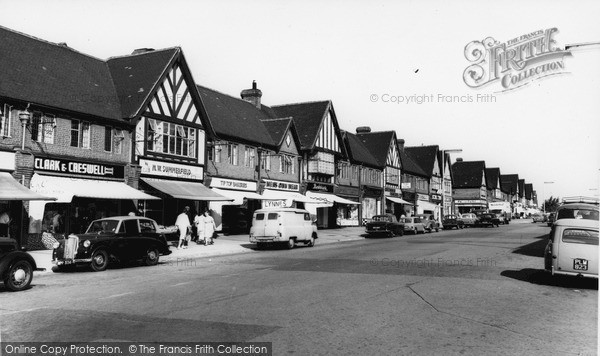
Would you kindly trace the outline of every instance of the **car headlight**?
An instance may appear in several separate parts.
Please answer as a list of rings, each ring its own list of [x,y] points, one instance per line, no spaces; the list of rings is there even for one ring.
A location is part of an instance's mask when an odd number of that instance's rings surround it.
[[[58,242],[54,242],[53,245],[53,249],[56,249],[60,247],[60,243]]]
[[[86,248],[90,246],[91,244],[92,243],[88,240],[86,240],[83,242],[83,246]]]

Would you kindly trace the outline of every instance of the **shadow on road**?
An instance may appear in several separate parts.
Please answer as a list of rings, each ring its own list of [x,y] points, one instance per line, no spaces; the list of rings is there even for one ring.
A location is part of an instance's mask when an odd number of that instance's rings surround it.
[[[554,286],[558,287],[580,289],[598,289],[598,280],[593,278],[585,278],[581,277],[552,275],[548,272],[544,270],[527,268],[516,271],[514,270],[506,270],[500,273],[502,276],[540,285]]]
[[[522,246],[514,250],[513,249],[513,253],[529,256],[536,257],[544,257],[544,251],[546,246],[548,242],[547,235],[542,235],[536,238],[540,239],[533,242]]]

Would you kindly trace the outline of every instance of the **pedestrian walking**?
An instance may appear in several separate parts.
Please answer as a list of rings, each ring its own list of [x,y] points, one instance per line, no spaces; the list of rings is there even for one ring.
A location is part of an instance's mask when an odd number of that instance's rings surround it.
[[[194,220],[194,225],[196,228],[196,235],[197,233],[196,239],[196,243],[199,244],[203,242],[204,234],[203,235],[205,219],[204,218],[204,214],[199,211],[195,217]]]
[[[208,209],[204,211],[204,230],[203,228],[204,241],[205,245],[212,244],[214,243],[213,238],[213,234],[215,233],[216,227],[214,220],[210,214]]]
[[[178,227],[179,233],[179,241],[177,249],[188,248],[185,245],[190,232],[190,227],[191,227],[189,218],[188,214],[190,209],[189,206],[185,206],[181,214],[178,215],[175,225]]]

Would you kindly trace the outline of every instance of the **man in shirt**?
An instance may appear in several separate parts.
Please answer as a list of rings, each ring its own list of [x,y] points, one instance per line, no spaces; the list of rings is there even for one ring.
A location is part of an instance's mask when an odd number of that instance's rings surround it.
[[[178,227],[179,233],[179,243],[177,249],[184,248],[187,246],[183,246],[191,226],[188,214],[190,209],[189,206],[186,206],[181,214],[178,215],[175,225]]]

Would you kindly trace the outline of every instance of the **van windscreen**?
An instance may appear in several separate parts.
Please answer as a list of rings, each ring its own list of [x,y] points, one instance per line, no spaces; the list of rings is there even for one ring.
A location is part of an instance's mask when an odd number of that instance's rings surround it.
[[[278,216],[278,213],[269,213],[267,218],[269,219],[267,220],[276,220]]]
[[[264,213],[259,213],[257,214],[256,215],[256,220],[264,220]]]

